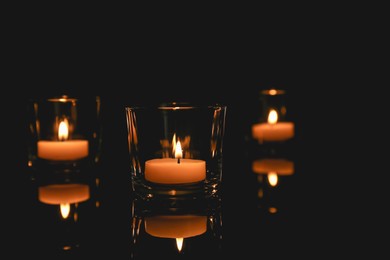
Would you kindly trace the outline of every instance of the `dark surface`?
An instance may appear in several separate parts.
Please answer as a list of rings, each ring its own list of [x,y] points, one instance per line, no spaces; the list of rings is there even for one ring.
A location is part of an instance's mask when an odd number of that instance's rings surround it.
[[[152,255],[163,258],[180,258],[215,259],[230,256],[246,258],[308,258],[386,255],[387,219],[384,212],[388,204],[388,188],[380,189],[378,184],[385,184],[386,168],[380,167],[379,151],[385,147],[383,141],[374,141],[382,128],[374,124],[375,134],[369,128],[372,110],[384,110],[386,103],[375,102],[380,95],[368,96],[367,89],[361,90],[352,81],[360,81],[362,74],[348,71],[350,58],[359,59],[349,48],[348,42],[343,42],[345,33],[336,30],[340,25],[327,25],[329,14],[323,22],[314,14],[300,23],[281,22],[277,24],[274,16],[270,21],[275,25],[267,27],[260,22],[232,22],[222,29],[218,26],[208,31],[192,28],[171,27],[158,24],[129,34],[129,29],[119,25],[124,21],[100,22],[96,29],[89,29],[89,23],[68,24],[67,19],[51,23],[55,15],[48,21],[21,19],[8,38],[5,77],[6,81],[2,104],[3,158],[2,176],[3,198],[2,212],[5,233],[1,248],[4,255],[14,258],[29,257],[46,259],[63,257],[71,259],[94,258],[131,259],[135,249],[131,235],[132,210],[124,105],[176,101],[202,101],[208,103],[218,102],[228,105],[224,148],[223,187],[221,198],[222,239],[208,241],[203,237],[184,248],[183,254],[177,254],[173,242],[141,240],[140,253],[134,256],[138,260]],[[90,200],[79,205],[79,223],[75,225],[61,221],[57,209],[37,201],[37,186],[42,179],[31,180],[32,175],[27,166],[27,145],[26,107],[27,99],[61,94],[101,96],[103,113],[103,146],[101,162],[97,169],[87,173],[92,192]],[[296,125],[296,135],[288,145],[288,156],[295,164],[295,174],[280,179],[280,185],[267,193],[261,201],[258,196],[259,183],[251,168],[252,161],[258,156],[248,138],[259,90],[271,87],[287,89],[289,112]],[[60,250],[64,240],[78,246],[66,253]],[[276,207],[277,213],[269,213],[269,207]],[[97,176],[101,180],[98,188],[94,183]]]
[[[281,156],[295,162],[294,175],[280,177],[278,186],[271,188],[265,181],[261,184],[251,168],[253,160],[263,157],[262,149],[250,137],[250,126],[256,111],[251,110],[255,105],[258,90],[238,91],[243,94],[224,100],[228,107],[224,145],[223,187],[218,208],[213,208],[223,223],[218,233],[219,239],[211,239],[208,235],[186,243],[182,253],[178,254],[172,239],[168,242],[144,238],[145,232],[134,245],[131,229],[132,225],[132,208],[124,107],[128,97],[109,95],[103,96],[103,145],[101,162],[95,169],[84,173],[83,181],[90,185],[91,199],[79,204],[77,223],[61,220],[57,206],[46,205],[37,200],[37,187],[46,180],[38,174],[34,174],[26,166],[26,142],[17,143],[13,159],[5,162],[12,165],[5,174],[12,174],[10,192],[11,204],[5,213],[11,219],[6,223],[11,227],[7,247],[17,256],[26,254],[36,257],[69,257],[69,259],[111,257],[122,259],[145,259],[153,255],[166,258],[180,259],[201,257],[207,259],[233,255],[280,258],[286,254],[296,257],[313,257],[355,253],[365,248],[351,248],[351,243],[361,242],[354,234],[363,232],[363,227],[357,230],[354,223],[358,217],[353,210],[357,202],[350,199],[355,188],[346,186],[349,173],[340,161],[340,150],[329,153],[331,147],[336,147],[338,141],[319,117],[310,107],[316,105],[308,98],[299,96],[303,93],[290,88],[288,98],[289,112],[295,124],[295,138],[278,147]],[[27,135],[24,120],[19,120],[19,131],[14,132],[15,138],[26,141]],[[264,189],[264,198],[259,198],[258,193],[260,186]],[[73,250],[62,251],[64,244],[73,246]],[[220,88],[217,93],[209,91],[215,97],[224,89]],[[24,110],[19,110],[19,117],[23,118]],[[270,208],[276,209],[276,213],[272,213]],[[95,185],[98,177],[100,185]],[[317,112],[322,113],[321,107]]]

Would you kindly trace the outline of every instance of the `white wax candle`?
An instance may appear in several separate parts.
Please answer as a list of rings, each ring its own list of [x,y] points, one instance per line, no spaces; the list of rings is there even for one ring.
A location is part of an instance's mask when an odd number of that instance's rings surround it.
[[[291,122],[277,122],[278,118],[276,110],[271,110],[269,114],[268,121],[267,123],[261,123],[252,125],[252,134],[253,138],[258,139],[259,142],[266,141],[284,141],[290,139],[294,136],[294,124]]]
[[[68,140],[66,141],[38,141],[38,147],[37,145],[38,153],[38,157],[43,159],[64,161],[67,160],[76,160],[81,159],[88,156],[88,140]]]
[[[145,231],[149,234],[155,237],[168,238],[186,238],[196,236],[205,233],[207,229],[207,220],[206,216],[188,215],[174,216],[169,215],[165,216],[161,216],[145,217]]]
[[[42,202],[48,204],[57,205],[64,204],[68,204],[81,202],[89,199],[90,195],[89,190],[89,186],[85,184],[52,184],[54,185],[41,186],[38,190],[38,199]]]
[[[159,183],[164,184],[179,184],[196,182],[203,181],[206,176],[206,164],[204,160],[186,159],[180,159],[180,163],[178,163],[178,159],[170,158],[164,158],[160,159],[154,159],[146,161],[145,166],[145,179],[151,182]]]
[[[255,160],[252,164],[252,172],[260,174],[275,173],[279,175],[292,175],[294,172],[294,163],[295,162],[284,159],[273,159],[269,158],[271,159],[267,159]]]

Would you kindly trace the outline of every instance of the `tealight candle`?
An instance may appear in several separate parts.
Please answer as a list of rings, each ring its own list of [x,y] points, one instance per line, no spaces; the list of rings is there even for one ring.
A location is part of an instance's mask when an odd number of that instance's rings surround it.
[[[145,179],[151,182],[163,184],[180,184],[197,182],[205,180],[206,175],[206,163],[204,160],[190,159],[182,159],[182,153],[180,141],[178,141],[176,145],[175,152],[175,158],[167,158],[155,159],[149,160],[145,162]]]
[[[58,129],[58,137],[59,141],[55,141],[41,140],[37,142],[37,156],[42,159],[51,160],[65,161],[70,160],[76,160],[84,158],[88,156],[88,140],[68,140],[69,132],[69,128],[67,120],[63,120],[65,121],[60,122]]]
[[[269,113],[268,118],[268,122],[264,123],[254,124],[252,127],[252,134],[253,138],[257,139],[260,141],[284,141],[290,139],[294,136],[294,124],[291,122],[278,122],[278,116],[276,110],[272,109]]]

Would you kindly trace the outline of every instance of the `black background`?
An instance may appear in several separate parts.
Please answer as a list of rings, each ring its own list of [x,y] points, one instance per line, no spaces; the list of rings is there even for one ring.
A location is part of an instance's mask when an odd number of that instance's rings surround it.
[[[225,173],[224,208],[224,255],[235,253],[243,255],[270,253],[271,250],[261,249],[254,238],[267,226],[253,226],[252,202],[242,180],[236,188],[236,181],[241,179],[243,164],[234,161],[238,153],[241,160],[246,154],[241,154],[254,112],[253,107],[260,90],[273,87],[287,90],[289,112],[296,124],[295,146],[298,171],[292,188],[296,197],[291,197],[292,214],[282,217],[275,239],[285,238],[279,247],[273,247],[279,256],[286,250],[293,256],[346,255],[371,254],[382,248],[380,243],[372,243],[371,239],[383,228],[368,220],[383,209],[376,204],[376,199],[385,197],[384,192],[370,199],[373,182],[369,177],[377,163],[367,163],[366,151],[370,155],[377,150],[366,147],[371,141],[364,137],[365,126],[360,120],[368,117],[372,100],[354,83],[363,77],[353,69],[363,54],[356,55],[355,47],[346,32],[354,33],[356,27],[340,21],[341,13],[332,13],[331,19],[325,12],[314,12],[296,15],[277,9],[270,18],[265,9],[256,15],[238,12],[223,12],[223,18],[217,18],[216,11],[208,13],[208,19],[196,15],[188,16],[184,13],[177,18],[151,19],[158,11],[151,12],[146,16],[118,15],[86,9],[75,12],[54,11],[49,14],[38,12],[32,14],[25,7],[7,20],[4,38],[4,86],[2,92],[3,127],[6,151],[4,176],[6,194],[13,194],[5,211],[11,243],[5,243],[12,253],[21,253],[24,248],[31,249],[30,240],[39,239],[39,235],[28,220],[28,209],[32,209],[26,178],[26,104],[29,99],[62,94],[89,96],[99,95],[102,99],[104,138],[102,165],[109,193],[107,201],[127,196],[127,146],[124,106],[135,104],[149,104],[168,101],[188,101],[224,104],[228,105],[224,151],[229,162]],[[102,227],[101,232],[110,230],[109,235],[116,234],[108,226],[113,225],[122,238],[126,236],[119,222],[109,218]],[[111,250],[125,247],[126,239],[119,242],[107,241],[107,249],[102,251],[109,255]],[[115,214],[126,214],[127,205],[115,204]],[[41,250],[32,250],[38,256],[46,253],[43,245]]]

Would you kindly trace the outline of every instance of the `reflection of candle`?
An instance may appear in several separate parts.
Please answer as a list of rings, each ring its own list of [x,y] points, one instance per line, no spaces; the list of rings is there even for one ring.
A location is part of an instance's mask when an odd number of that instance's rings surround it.
[[[275,173],[279,175],[292,175],[294,172],[294,162],[284,159],[260,159],[262,160],[257,160],[253,162],[252,167],[252,172],[260,174]]]
[[[40,186],[38,192],[38,197],[41,202],[48,204],[56,205],[68,203],[69,204],[81,202],[89,199],[90,195],[89,190],[89,186],[85,184],[52,184],[54,185]]]
[[[189,215],[185,215],[175,216],[169,215],[171,216],[154,216],[145,218],[145,231],[149,234],[155,237],[168,238],[186,238],[195,236],[200,235],[206,232],[207,226],[207,220],[206,216]]]
[[[289,139],[294,136],[294,124],[291,122],[278,122],[278,116],[276,111],[272,109],[269,113],[268,119],[268,123],[262,123],[256,124],[252,126],[252,134],[253,138],[257,139],[260,141],[284,141]]]
[[[89,186],[84,184],[56,184],[52,185],[44,186],[39,187],[38,194],[38,200],[46,204],[56,205],[60,205],[60,209],[62,217],[65,219],[67,218],[70,212],[70,204],[81,202],[89,199],[90,195],[89,190]]]
[[[145,179],[151,182],[159,183],[164,184],[179,184],[196,182],[203,181],[206,175],[206,164],[204,160],[186,159],[182,159],[182,152],[181,148],[180,141],[178,141],[175,147],[175,158],[170,158],[154,159],[146,161],[145,166]]]
[[[58,137],[59,141],[38,141],[38,147],[37,145],[38,153],[38,157],[43,159],[52,160],[58,160],[62,161],[67,160],[75,160],[83,158],[88,156],[88,140],[68,140],[68,125],[66,119],[59,124]]]

